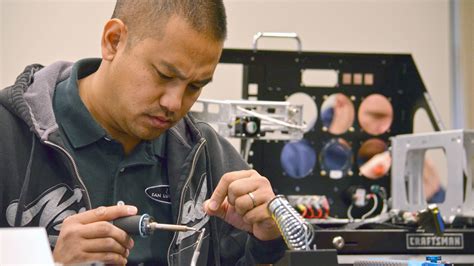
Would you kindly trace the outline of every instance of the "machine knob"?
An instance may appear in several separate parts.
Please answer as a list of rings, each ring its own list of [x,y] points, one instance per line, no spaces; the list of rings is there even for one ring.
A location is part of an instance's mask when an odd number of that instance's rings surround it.
[[[334,237],[332,242],[334,247],[338,250],[340,250],[344,248],[345,244],[345,240],[341,236],[338,236]]]

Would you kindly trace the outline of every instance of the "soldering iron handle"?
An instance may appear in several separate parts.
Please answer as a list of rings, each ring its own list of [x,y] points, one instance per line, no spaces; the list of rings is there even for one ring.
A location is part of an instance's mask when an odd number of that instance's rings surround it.
[[[123,230],[129,234],[134,235],[141,235],[141,234],[143,219],[142,215],[136,215],[132,216],[122,217],[114,220],[113,223],[114,225]]]

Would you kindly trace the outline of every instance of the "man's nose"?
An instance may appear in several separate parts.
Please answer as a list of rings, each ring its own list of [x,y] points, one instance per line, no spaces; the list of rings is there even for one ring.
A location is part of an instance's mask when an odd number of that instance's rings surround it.
[[[161,102],[161,106],[165,108],[167,111],[172,112],[177,112],[181,109],[182,105],[183,98],[185,90],[185,87],[180,85],[181,86],[174,86],[170,88],[168,88],[164,94],[162,96],[160,102]]]

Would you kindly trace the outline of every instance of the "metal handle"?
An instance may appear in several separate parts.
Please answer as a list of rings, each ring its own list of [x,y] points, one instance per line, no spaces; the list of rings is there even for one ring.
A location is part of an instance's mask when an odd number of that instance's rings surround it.
[[[293,32],[284,33],[282,32],[259,32],[254,35],[253,40],[253,51],[257,53],[257,48],[258,40],[263,37],[272,38],[288,38],[295,39],[297,42],[297,48],[299,53],[303,52],[302,51],[302,43],[297,33]]]

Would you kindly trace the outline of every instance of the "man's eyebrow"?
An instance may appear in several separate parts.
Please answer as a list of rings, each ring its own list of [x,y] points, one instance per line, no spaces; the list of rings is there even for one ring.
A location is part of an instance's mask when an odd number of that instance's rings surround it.
[[[198,87],[203,87],[212,81],[212,78],[207,78],[209,79],[205,79],[200,81],[193,82],[192,84]]]
[[[161,61],[160,64],[168,69],[168,71],[172,72],[178,79],[184,80],[188,79],[185,74],[181,72],[181,71],[171,64],[165,61]],[[209,78],[192,82],[195,86],[201,87],[205,87],[204,86],[212,81],[212,77]]]
[[[181,72],[181,71],[171,64],[165,61],[161,61],[160,64],[161,65],[165,67],[173,74],[179,79],[184,80],[188,79],[185,74]]]

